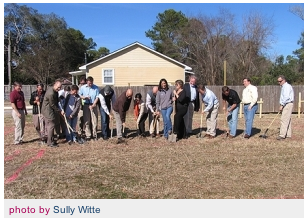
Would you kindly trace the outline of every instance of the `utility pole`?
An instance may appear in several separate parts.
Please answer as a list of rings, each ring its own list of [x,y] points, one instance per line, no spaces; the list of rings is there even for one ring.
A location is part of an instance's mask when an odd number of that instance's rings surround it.
[[[87,53],[86,52],[84,53],[85,57],[85,64],[87,64]]]
[[[224,60],[224,86],[226,86],[226,60]]]
[[[7,62],[8,66],[8,82],[10,93],[11,91],[11,41],[10,30],[8,33],[8,64]]]

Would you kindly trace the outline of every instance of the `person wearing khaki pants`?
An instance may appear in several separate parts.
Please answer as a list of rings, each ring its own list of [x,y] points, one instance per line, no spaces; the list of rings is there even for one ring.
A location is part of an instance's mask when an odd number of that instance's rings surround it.
[[[201,113],[204,114],[206,114],[206,118],[207,126],[206,137],[211,139],[215,137],[216,135],[217,119],[219,106],[219,102],[217,97],[216,96],[212,91],[208,89],[203,85],[199,85],[198,88],[199,93],[202,95],[202,100],[206,107],[205,108]]]
[[[94,140],[97,140],[97,130],[96,132],[98,117],[98,113],[96,105],[99,99],[98,97],[99,93],[99,87],[92,83],[94,81],[93,77],[89,76],[85,85],[81,86],[79,90],[79,96],[84,100],[83,111],[83,119],[85,128],[86,140],[86,141],[90,141],[91,140],[91,136],[92,134]]]
[[[15,145],[22,144],[23,140],[25,124],[25,115],[27,115],[27,110],[26,110],[24,94],[21,90],[22,86],[22,84],[18,82],[14,82],[14,89],[10,94],[10,98],[12,109],[12,116],[14,120],[15,128],[15,138],[14,143]]]
[[[277,81],[281,87],[281,91],[279,103],[280,103],[280,107],[279,109],[281,112],[281,119],[280,132],[278,138],[277,136],[277,140],[281,140],[287,138],[291,138],[292,131],[291,130],[291,117],[293,109],[294,93],[292,86],[287,82],[285,77],[282,75],[280,75],[277,80]]]

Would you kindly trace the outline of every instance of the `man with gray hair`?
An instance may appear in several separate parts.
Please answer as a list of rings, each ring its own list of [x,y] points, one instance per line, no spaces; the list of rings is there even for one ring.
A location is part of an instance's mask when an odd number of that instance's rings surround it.
[[[198,91],[199,91],[202,97],[202,100],[205,105],[205,109],[201,113],[206,115],[207,129],[206,133],[206,137],[210,139],[214,138],[216,135],[217,119],[219,106],[219,102],[218,99],[214,93],[203,85],[199,85],[198,87]]]
[[[194,111],[198,112],[200,108],[200,104],[199,95],[198,89],[196,83],[197,77],[193,75],[190,75],[189,78],[189,83],[185,83],[184,88],[186,95],[190,100],[187,112],[184,117],[184,121],[186,129],[186,138],[190,135],[192,134],[192,123]]]
[[[278,80],[277,80],[281,88],[280,100],[279,101],[280,106],[279,110],[280,110],[282,114],[281,117],[281,123],[279,137],[278,135],[277,140],[281,140],[287,138],[291,138],[291,117],[293,108],[294,96],[294,92],[292,86],[287,82],[285,77],[283,75],[279,75]]]

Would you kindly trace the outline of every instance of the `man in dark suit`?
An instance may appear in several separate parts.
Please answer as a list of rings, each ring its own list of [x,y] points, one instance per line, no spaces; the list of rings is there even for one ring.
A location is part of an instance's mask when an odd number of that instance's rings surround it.
[[[197,78],[193,75],[192,74],[189,78],[189,83],[185,83],[184,87],[185,93],[186,91],[186,96],[190,99],[190,103],[189,103],[187,112],[184,117],[184,121],[186,129],[186,132],[187,136],[191,135],[192,133],[192,125],[193,115],[194,111],[198,112],[200,108],[200,104],[199,95],[198,89],[196,83]]]
[[[61,81],[57,80],[56,80],[53,86],[48,88],[44,96],[44,98],[42,108],[42,112],[43,116],[44,116],[48,131],[47,134],[47,145],[51,147],[56,147],[58,146],[56,142],[53,137],[54,133],[55,126],[60,122],[58,114],[60,113],[64,116],[64,111],[61,111],[58,106],[59,99],[58,96],[58,91],[60,91],[62,85]]]

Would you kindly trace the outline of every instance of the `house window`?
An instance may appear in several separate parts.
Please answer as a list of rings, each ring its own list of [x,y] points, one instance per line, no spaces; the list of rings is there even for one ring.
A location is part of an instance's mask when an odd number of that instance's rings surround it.
[[[114,69],[103,69],[102,76],[102,84],[106,84],[113,85],[114,83]]]

